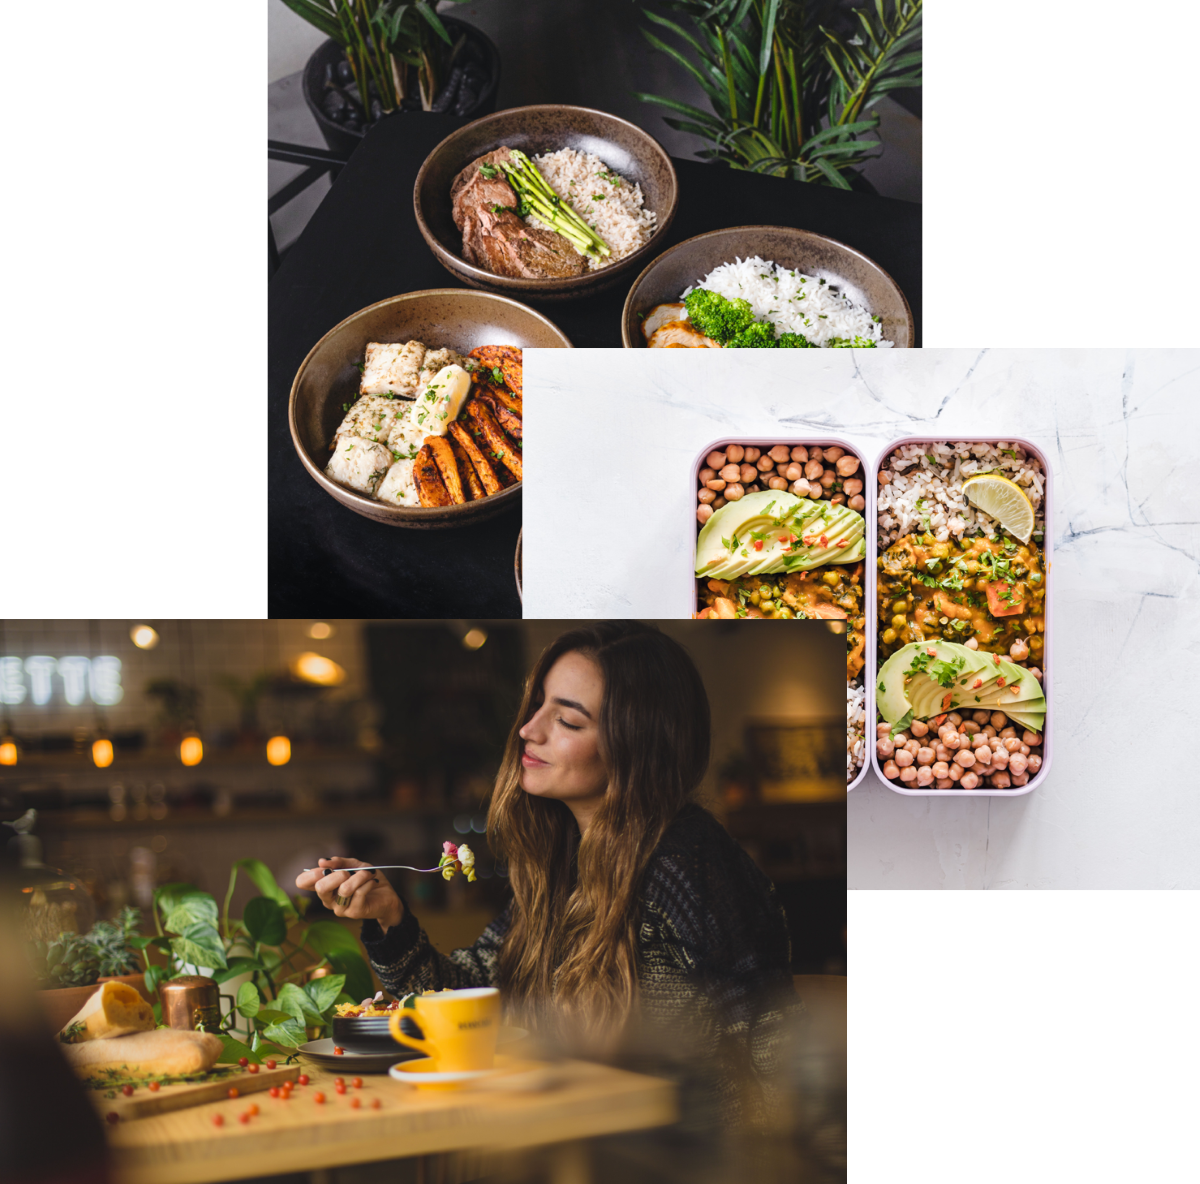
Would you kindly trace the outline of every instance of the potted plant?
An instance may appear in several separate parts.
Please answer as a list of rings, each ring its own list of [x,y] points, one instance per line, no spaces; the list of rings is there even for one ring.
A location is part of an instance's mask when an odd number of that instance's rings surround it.
[[[374,996],[375,988],[369,966],[353,934],[335,921],[304,922],[305,897],[288,898],[263,862],[245,858],[234,863],[222,909],[213,896],[185,883],[165,884],[154,893],[153,913],[157,934],[131,940],[146,956],[145,984],[160,1017],[160,1006],[155,997],[161,984],[182,973],[209,973],[218,984],[241,978],[231,1014],[222,1020],[223,1063],[245,1058],[258,1063],[273,1054],[292,1055],[299,1045],[328,1033],[335,1005]],[[239,871],[245,873],[261,893],[248,901],[240,918],[230,917],[230,906]],[[165,954],[166,965],[150,964],[149,951],[153,949]],[[329,974],[313,976],[314,969],[329,968]]]
[[[34,968],[40,989],[40,998],[51,1025],[58,1030],[81,1008],[98,984],[115,979],[135,988],[153,1003],[142,974],[137,972],[138,960],[136,949],[140,912],[134,908],[125,908],[114,922],[97,922],[87,934],[64,932],[51,942],[37,942],[34,947]]]
[[[921,84],[921,0],[880,0],[848,13],[834,0],[669,0],[666,5],[688,16],[695,33],[647,8],[647,19],[685,42],[682,52],[643,29],[649,43],[687,70],[707,93],[712,113],[672,99],[641,93],[635,97],[671,110],[686,118],[666,118],[668,125],[703,137],[712,146],[698,155],[738,168],[844,188],[872,188],[861,176],[861,166],[881,152],[882,142],[875,136],[881,117],[869,109],[890,91]]]
[[[454,18],[439,16],[432,2],[402,3],[397,0],[282,0],[287,6],[330,38],[310,56],[305,69],[302,88],[306,102],[331,150],[349,155],[370,126],[394,111],[434,111],[466,116],[482,115],[494,110],[500,71],[499,53],[493,43],[477,29]]]

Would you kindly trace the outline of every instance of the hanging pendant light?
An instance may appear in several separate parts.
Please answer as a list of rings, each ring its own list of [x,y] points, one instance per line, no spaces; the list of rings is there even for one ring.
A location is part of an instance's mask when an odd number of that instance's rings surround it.
[[[6,731],[0,739],[0,766],[16,766],[18,759],[18,752],[14,738]]]
[[[187,767],[194,767],[203,760],[203,745],[195,717],[198,713],[199,694],[195,686],[195,666],[192,631],[190,621],[181,621],[179,625],[180,633],[180,668],[183,676],[181,680],[183,687],[192,691],[191,712],[192,718],[188,724],[180,741],[179,756],[182,764]],[[186,626],[186,634],[182,631]]]
[[[111,740],[101,735],[92,742],[91,753],[94,764],[99,768],[107,768],[112,764],[114,756],[113,746]]]
[[[199,764],[203,758],[203,746],[201,738],[197,732],[190,730],[181,739],[179,750],[179,756],[182,764],[188,767],[192,767]]]

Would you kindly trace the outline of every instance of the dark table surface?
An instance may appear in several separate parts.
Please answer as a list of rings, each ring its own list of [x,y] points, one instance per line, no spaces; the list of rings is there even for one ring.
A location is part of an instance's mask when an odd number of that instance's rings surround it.
[[[295,454],[286,419],[291,382],[306,353],[325,332],[358,309],[391,296],[420,289],[464,286],[439,264],[420,236],[413,213],[412,192],[416,174],[431,149],[466,121],[449,115],[400,115],[382,122],[364,139],[274,276],[269,291],[269,615],[278,617],[383,616],[450,618],[502,618],[522,615],[512,567],[521,519],[519,507],[479,525],[444,531],[408,531],[370,521],[341,506],[311,479]],[[921,209],[919,205],[675,159],[681,188],[678,210],[662,250],[703,232],[733,225],[789,225],[820,232],[865,252],[891,274],[908,298],[921,340]],[[577,347],[620,347],[620,315],[632,278],[611,291],[578,301],[531,304],[559,326]]]

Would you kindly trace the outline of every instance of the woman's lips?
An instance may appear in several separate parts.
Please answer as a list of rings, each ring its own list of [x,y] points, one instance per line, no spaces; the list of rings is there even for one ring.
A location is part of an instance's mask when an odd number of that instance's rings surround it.
[[[528,768],[547,767],[548,763],[538,758],[526,749],[521,756],[523,766]]]

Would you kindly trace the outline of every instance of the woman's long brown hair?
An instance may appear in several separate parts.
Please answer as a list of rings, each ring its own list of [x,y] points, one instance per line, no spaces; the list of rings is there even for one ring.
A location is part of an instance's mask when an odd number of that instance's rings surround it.
[[[514,898],[512,921],[499,961],[499,983],[512,1013],[543,1024],[553,1016],[555,1026],[596,1046],[615,1039],[629,1016],[636,996],[637,899],[643,873],[663,834],[702,779],[709,760],[711,723],[708,697],[695,666],[683,647],[649,624],[610,621],[566,632],[543,652],[528,679],[520,712],[511,732],[489,811],[488,836],[493,852],[507,860]],[[521,786],[523,742],[518,731],[543,703],[545,677],[560,656],[577,651],[592,659],[603,674],[604,692],[599,721],[600,752],[608,773],[607,792],[582,839],[566,804],[525,793]]]

